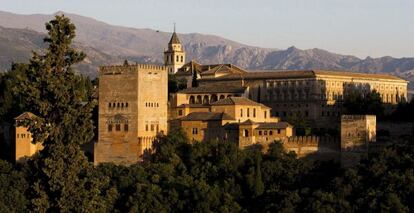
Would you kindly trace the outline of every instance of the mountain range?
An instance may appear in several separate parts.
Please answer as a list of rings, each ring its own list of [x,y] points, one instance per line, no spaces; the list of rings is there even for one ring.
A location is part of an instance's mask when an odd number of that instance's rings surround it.
[[[163,51],[167,46],[171,33],[150,29],[140,29],[111,25],[91,18],[64,12],[59,12],[49,15],[40,14],[28,15],[23,15],[0,11],[0,72],[9,69],[12,62],[23,62],[28,60],[32,50],[41,51],[44,46],[43,39],[45,35],[45,23],[54,18],[55,15],[64,13],[76,26],[75,46],[84,51],[88,56],[85,61],[76,67],[77,71],[92,77],[97,77],[97,67],[101,65],[121,63],[126,59],[131,62],[144,63],[153,63],[162,64]],[[318,48],[302,50],[293,46],[287,49],[265,48],[251,46],[213,35],[207,35],[196,33],[178,34],[187,54],[187,60],[195,60],[200,63],[205,64],[230,63],[249,70],[285,70],[318,69],[341,70],[372,73],[387,73],[399,76],[410,81],[414,81],[414,58],[394,58],[389,56],[377,58],[368,57],[364,59],[349,55],[344,55],[333,53]]]

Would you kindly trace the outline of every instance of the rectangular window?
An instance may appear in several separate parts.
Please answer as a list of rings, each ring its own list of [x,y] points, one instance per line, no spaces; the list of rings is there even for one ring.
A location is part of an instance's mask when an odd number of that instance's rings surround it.
[[[115,126],[116,130],[117,131],[121,131],[121,125],[120,124],[116,124],[116,128]]]
[[[277,129],[277,134],[280,134],[281,132],[281,130],[279,129]]]
[[[273,135],[273,131],[270,130],[269,133],[269,135]]]
[[[109,123],[108,128],[108,132],[112,132],[112,128],[113,128],[111,123],[110,125]]]
[[[193,128],[192,131],[193,136],[194,135],[198,134],[198,129],[197,128]]]
[[[150,130],[148,128],[148,124],[146,124],[145,129],[146,131]]]
[[[248,107],[247,109],[247,117],[251,116],[250,115],[250,111]]]
[[[158,134],[159,130],[159,125],[157,123],[156,127],[156,131]]]
[[[262,135],[262,131],[259,131],[258,134],[261,135]]]
[[[16,138],[19,138],[19,134],[15,135],[18,137]]]
[[[264,118],[267,118],[267,111],[265,111],[264,114]]]
[[[151,124],[151,131],[154,131],[154,126],[155,125]]]
[[[253,117],[256,117],[256,110],[257,109],[253,108]]]
[[[129,129],[128,124],[124,124],[124,131],[127,132],[128,132],[128,127]]]
[[[240,117],[243,117],[243,109],[240,109]]]
[[[183,111],[181,110],[179,110],[178,115],[181,116],[183,115]]]

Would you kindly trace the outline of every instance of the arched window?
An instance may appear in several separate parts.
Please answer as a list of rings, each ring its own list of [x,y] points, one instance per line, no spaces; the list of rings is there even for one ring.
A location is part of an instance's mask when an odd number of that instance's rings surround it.
[[[250,115],[250,110],[251,109],[247,108],[247,117],[251,116]]]
[[[198,94],[197,99],[196,103],[198,104],[201,104],[202,103],[202,99],[201,95],[199,95]]]
[[[264,118],[267,118],[267,111],[264,111]]]
[[[220,99],[224,99],[226,97],[224,95],[220,95]]]
[[[189,100],[189,104],[195,104],[195,100],[194,96],[190,96]]]
[[[240,109],[240,117],[243,117],[243,109]]]
[[[128,107],[128,101],[126,104],[126,107]]]
[[[256,110],[257,109],[253,108],[253,117],[256,117]]]
[[[210,103],[211,102],[212,103],[217,101],[218,99],[217,95],[215,94],[214,93],[211,97]]]
[[[177,54],[176,58],[176,62],[179,62],[179,56]]]
[[[117,103],[117,107],[119,108],[120,107],[120,103]]]
[[[181,56],[181,62],[183,62],[183,56]]]
[[[121,125],[120,124],[116,124],[115,129],[117,130],[115,131],[120,131],[121,129]]]
[[[208,104],[209,102],[209,96],[207,95],[205,95],[203,99],[203,104]]]
[[[112,132],[112,124],[108,124],[108,132]]]
[[[111,108],[111,103],[110,104],[109,102],[108,107]]]
[[[124,107],[124,103],[121,103],[121,107],[123,108]]]
[[[128,132],[128,124],[124,124],[124,131],[127,132]]]

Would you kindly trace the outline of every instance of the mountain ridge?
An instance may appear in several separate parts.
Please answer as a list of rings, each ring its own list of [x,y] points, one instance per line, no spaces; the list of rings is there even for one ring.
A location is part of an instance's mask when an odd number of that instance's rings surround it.
[[[286,49],[266,48],[250,46],[228,39],[213,35],[208,35],[197,33],[178,34],[186,51],[188,61],[193,59],[204,64],[231,63],[248,70],[273,69],[293,70],[308,69],[320,69],[354,71],[372,73],[387,73],[399,76],[408,80],[414,80],[414,58],[405,57],[399,58],[388,56],[377,58],[367,57],[363,59],[350,55],[343,55],[316,48],[302,50],[293,46]],[[0,25],[3,29],[15,29],[14,33],[8,33],[18,38],[18,34],[27,37],[27,32],[21,30],[35,31],[41,34],[45,33],[44,23],[52,19],[57,14],[64,14],[70,18],[77,28],[77,36],[75,40],[77,45],[91,55],[88,66],[80,66],[81,72],[96,78],[98,64],[121,63],[125,59],[140,63],[151,63],[162,64],[163,53],[172,33],[148,29],[140,29],[129,27],[111,25],[96,19],[60,11],[50,15],[39,14],[23,15],[0,11]],[[34,45],[27,41],[13,40],[14,44],[19,47],[19,53],[25,57],[19,56],[19,60],[30,55],[30,49],[26,51],[22,47],[41,49],[41,45]],[[5,57],[9,61],[17,55],[1,52],[0,57],[0,69],[5,67]],[[0,39],[0,47],[7,46],[7,40],[3,34],[3,40]]]

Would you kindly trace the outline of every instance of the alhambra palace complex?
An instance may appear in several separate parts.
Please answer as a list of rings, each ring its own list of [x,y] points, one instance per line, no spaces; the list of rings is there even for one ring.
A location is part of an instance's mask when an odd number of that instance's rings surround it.
[[[240,148],[257,144],[266,145],[274,141],[281,141],[286,150],[296,152],[299,157],[311,155],[332,156],[343,159],[365,151],[370,143],[376,141],[376,117],[368,115],[342,115],[342,102],[348,91],[358,90],[363,93],[375,90],[380,93],[383,103],[389,108],[398,103],[407,100],[407,81],[397,77],[389,75],[317,70],[287,71],[247,71],[231,64],[202,65],[194,61],[186,62],[185,52],[175,31],[164,54],[164,66],[143,64],[137,65],[102,66],[99,71],[99,110],[98,141],[94,143],[93,153],[95,164],[103,162],[113,162],[119,164],[129,164],[140,161],[145,153],[149,152],[153,142],[159,134],[167,134],[168,130],[181,127],[191,141],[226,140],[238,144]],[[312,128],[336,128],[340,130],[340,139],[311,136],[295,136],[294,126],[286,122],[287,117],[299,115],[308,121]],[[24,128],[19,128],[16,132],[16,158],[32,154],[42,147],[31,144],[30,133]],[[175,75],[177,79],[186,80],[187,88],[174,94],[168,94],[168,75]],[[21,116],[33,116],[28,114]]]

